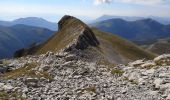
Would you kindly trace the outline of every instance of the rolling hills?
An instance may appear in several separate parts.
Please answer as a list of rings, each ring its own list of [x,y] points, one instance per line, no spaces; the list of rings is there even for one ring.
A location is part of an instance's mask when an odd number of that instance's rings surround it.
[[[38,27],[46,28],[50,30],[56,31],[58,28],[57,27],[57,23],[50,22],[44,19],[36,17],[28,17],[24,18],[20,18],[12,21],[0,21],[0,25],[5,26],[11,26],[21,24],[29,26],[33,26]]]
[[[47,39],[52,36],[53,33],[54,32],[47,29],[38,27],[27,26],[25,25],[15,25],[13,26],[8,27],[2,26],[0,26],[0,53],[1,51],[0,55],[0,59],[5,58],[7,58],[12,57],[15,51],[22,48],[27,48],[32,45],[39,43],[41,43]]]
[[[164,38],[166,37],[170,37],[170,27],[169,25],[165,25],[161,24],[158,22],[154,20],[150,19],[146,19],[134,21],[126,21],[122,19],[111,19],[107,20],[99,22],[90,25],[104,31],[119,35],[120,36],[134,42],[138,44],[149,44],[154,42],[158,39]]]
[[[169,25],[170,23],[170,18],[163,17],[153,16],[144,17],[130,16],[121,16],[107,15],[103,15],[94,20],[94,22],[98,22],[111,19],[122,19],[128,21],[133,21],[145,19],[150,18],[157,21],[162,24],[167,25]]]
[[[89,28],[88,26],[78,19],[74,17],[70,16],[64,16],[59,22],[59,31],[52,36],[54,37],[52,37],[42,44],[39,45],[29,49],[23,49],[16,52],[15,55],[17,57],[26,55],[31,54],[41,54],[45,53],[49,51],[57,52],[63,50],[68,52],[72,52],[75,50],[82,51],[97,56],[101,56],[105,58],[107,62],[113,63],[115,64],[122,63],[126,63],[132,60],[134,60],[142,58],[150,59],[154,57],[155,55],[146,51],[145,51],[134,44],[116,35],[109,33],[101,31],[95,28]]]

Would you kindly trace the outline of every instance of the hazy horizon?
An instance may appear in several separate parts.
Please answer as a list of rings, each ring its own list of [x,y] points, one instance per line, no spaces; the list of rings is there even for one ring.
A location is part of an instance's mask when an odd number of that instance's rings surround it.
[[[1,12],[0,20],[4,20],[9,21],[20,18],[31,17],[38,17],[54,22],[58,21],[62,16],[67,15],[71,15],[79,18],[85,20],[92,20],[97,18],[103,15],[127,16],[147,17],[151,16],[166,17],[170,18],[170,12],[169,14],[170,6],[170,1],[166,0],[67,0],[67,2],[63,0],[55,0],[51,1],[43,0],[28,0],[30,1],[22,0],[12,0],[14,1],[8,0],[1,0],[0,3],[0,14]]]
[[[152,16],[128,16],[114,15],[102,14],[104,15],[101,15],[95,18],[89,18],[85,16],[74,16],[84,21],[93,21],[100,17],[105,16],[105,15],[108,16],[121,17],[140,17],[147,18],[156,17],[160,18],[158,17],[162,18],[166,18],[170,19],[170,17],[166,17],[154,16],[150,15]],[[55,18],[57,19],[51,20],[50,19],[39,16],[30,16],[18,17],[10,19],[1,19],[0,17],[0,21],[12,21],[22,18],[35,18],[33,17],[37,18],[41,18],[50,22],[58,22],[64,15],[60,16],[56,16]],[[72,16],[71,14],[70,16]]]

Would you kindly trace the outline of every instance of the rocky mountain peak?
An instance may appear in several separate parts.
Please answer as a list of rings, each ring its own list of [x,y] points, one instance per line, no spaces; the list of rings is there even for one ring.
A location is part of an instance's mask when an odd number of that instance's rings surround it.
[[[66,15],[65,16],[61,18],[61,19],[58,23],[59,30],[62,29],[63,25],[67,22],[69,21],[67,20],[74,19],[72,18],[77,19],[72,16]]]
[[[71,35],[76,34],[77,36],[75,37],[78,37],[73,40],[75,41],[70,42],[68,46],[65,50],[66,51],[71,51],[72,49],[83,50],[88,48],[86,47],[92,46],[97,47],[99,44],[99,42],[96,37],[92,30],[85,24],[83,22],[76,18],[72,16],[66,15],[65,16],[61,18],[61,19],[58,23],[58,24],[60,31],[63,27],[67,27],[67,25],[73,24],[70,26],[75,26],[74,29],[75,27],[78,28],[74,30],[76,31],[72,31],[71,34]],[[70,34],[70,33],[71,32],[67,33]]]

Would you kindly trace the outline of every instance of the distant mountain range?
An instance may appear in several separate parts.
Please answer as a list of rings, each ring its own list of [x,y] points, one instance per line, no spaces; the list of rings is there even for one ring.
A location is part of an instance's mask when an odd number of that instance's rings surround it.
[[[93,24],[90,25],[94,27],[95,27],[103,31],[104,31],[119,35],[120,36],[134,42],[138,44],[146,44],[155,42],[158,39],[170,37],[170,25],[164,25],[152,19],[145,19],[133,21],[128,21],[121,19],[117,19],[113,18],[115,19],[104,20],[104,21],[97,22]]]
[[[170,24],[170,18],[162,17],[151,16],[147,17],[143,17],[129,16],[118,16],[108,15],[104,15],[100,17],[95,20],[94,21],[94,22],[98,22],[111,19],[120,19],[118,18],[128,21],[133,21],[145,19],[150,18],[157,21],[162,24],[166,25]]]
[[[0,59],[5,58],[7,58],[12,57],[15,51],[22,48],[27,48],[32,45],[36,45],[37,43],[41,43],[48,39],[48,38],[52,36],[54,31],[49,30],[49,29],[37,27],[30,26],[24,25],[16,25],[12,26],[0,26]]]
[[[13,21],[0,21],[0,25],[5,26],[11,26],[20,24],[32,26],[45,28],[55,31],[58,29],[57,24],[57,23],[50,22],[44,19],[35,17],[25,17],[27,18],[23,18],[17,19]]]

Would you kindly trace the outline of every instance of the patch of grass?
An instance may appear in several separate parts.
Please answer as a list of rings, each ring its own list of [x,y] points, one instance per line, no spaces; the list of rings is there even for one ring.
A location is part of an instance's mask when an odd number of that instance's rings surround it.
[[[96,88],[94,87],[88,87],[90,88],[86,88],[82,90],[83,92],[86,91],[96,93]]]
[[[98,61],[97,64],[98,65],[104,65],[110,67],[107,69],[110,69],[111,67],[111,69],[115,67],[115,64],[111,63],[106,59],[102,59]]]
[[[8,100],[9,95],[7,95],[9,94],[3,91],[1,91],[0,94],[0,100]]]
[[[112,71],[111,69],[111,74],[116,75],[122,76],[121,75],[125,72],[119,69],[113,69]]]
[[[10,64],[9,60],[4,60],[2,61],[3,65],[9,65]]]
[[[131,84],[133,84],[138,85],[138,81],[134,80],[130,80]]]
[[[8,93],[4,91],[0,91],[0,100],[10,100],[12,98],[15,100],[25,100],[27,99],[23,97],[18,93],[16,92]]]
[[[125,77],[124,80],[127,81],[131,82],[131,84],[138,85],[138,81],[136,80],[131,80],[127,77]]]
[[[20,68],[6,73],[1,76],[2,78],[7,79],[14,78],[22,76],[29,74],[32,70],[34,68],[39,64],[36,63],[28,63],[26,64],[22,67]]]
[[[170,66],[170,57],[166,58],[163,58],[159,60],[155,61],[156,65],[165,66]]]
[[[90,92],[96,93],[96,87],[87,87],[89,88],[80,89],[76,90],[81,92],[78,93],[79,96],[83,94],[85,91]]]
[[[24,66],[20,68],[6,73],[0,76],[0,77],[4,79],[8,79],[20,77],[25,76],[33,77],[40,78],[44,77],[44,78],[49,80],[50,81],[54,80],[53,79],[52,75],[51,77],[50,74],[46,72],[41,72],[43,71],[40,72],[32,69],[34,69],[34,68],[39,66],[39,64],[37,63],[32,62],[34,63],[28,63],[24,65]]]
[[[54,80],[53,79],[52,76],[49,76],[51,75],[46,72],[40,72],[32,70],[30,71],[24,75],[27,76],[34,78],[42,78],[42,77],[49,80],[50,81]]]

